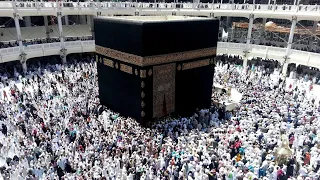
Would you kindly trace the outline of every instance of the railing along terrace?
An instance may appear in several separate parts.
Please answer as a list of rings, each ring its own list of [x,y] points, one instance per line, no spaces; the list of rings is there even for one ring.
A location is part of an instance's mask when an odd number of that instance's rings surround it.
[[[9,47],[11,48],[6,48],[0,49],[0,52],[1,56],[6,55],[14,54],[19,53],[20,53],[20,48],[18,47]]]
[[[251,44],[248,46],[244,43],[218,42],[217,53],[220,54],[227,54],[231,53],[236,54],[243,56],[245,51],[248,51],[250,57],[254,57],[269,58],[277,60],[281,62],[286,53],[286,48],[259,45]],[[60,51],[62,47],[60,42],[53,42],[55,43],[36,44],[23,47],[23,51],[31,58],[34,57],[38,57],[48,55],[59,55]],[[290,50],[289,57],[289,63],[296,63],[316,67],[320,67],[320,54],[304,51],[294,50]],[[86,40],[84,41],[70,41],[64,43],[64,48],[66,48],[68,53],[94,52],[95,46],[95,40]],[[17,60],[20,54],[20,47],[11,47],[9,48],[0,49],[0,55],[1,62],[5,62]]]
[[[285,5],[269,4],[271,5],[263,4],[232,4],[210,3],[153,3],[131,2],[58,2],[30,2],[8,1],[0,2],[0,9],[10,9],[14,8],[21,9],[43,9],[50,8],[59,9],[63,8],[76,9],[86,8],[95,9],[124,9],[122,8],[131,9],[155,9],[159,10],[164,9],[174,9],[181,10],[185,9],[212,10],[247,10],[280,11],[284,11],[288,12],[293,11],[308,11],[306,12],[315,11],[320,11],[320,5]]]
[[[60,50],[61,48],[61,43],[59,42],[53,42],[55,43],[50,43],[38,44],[28,45],[23,47],[23,51],[27,53],[32,52],[41,51]],[[95,45],[95,44],[94,40],[86,40],[82,41],[73,41],[65,42],[64,44],[65,46],[64,47],[68,49],[72,48],[81,47],[92,47],[93,50]],[[20,47],[8,47],[10,48],[6,48],[0,49],[0,53],[2,57],[16,54],[20,54]]]
[[[248,51],[250,57],[256,57],[269,58],[277,60],[281,62],[285,61],[284,60],[284,56],[286,55],[286,48],[259,45],[251,44],[246,49],[246,44],[241,43],[219,42],[218,41],[217,53],[220,54],[224,54],[235,53],[241,56],[244,55],[244,51]],[[293,63],[302,64],[308,66],[316,67],[320,67],[320,54],[318,53],[309,52],[305,51],[295,50],[291,49],[289,55],[289,62],[287,63]]]

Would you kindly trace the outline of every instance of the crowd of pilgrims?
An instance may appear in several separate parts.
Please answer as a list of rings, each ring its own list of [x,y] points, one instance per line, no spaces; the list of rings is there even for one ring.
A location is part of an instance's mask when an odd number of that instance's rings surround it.
[[[169,117],[154,123],[148,127],[142,126],[133,119],[124,117],[99,104],[96,63],[92,57],[76,60],[69,60],[67,65],[38,62],[30,66],[27,75],[21,75],[19,68],[13,67],[2,69],[1,76],[0,119],[0,179],[53,179],[85,179],[150,180],[171,179],[206,180],[267,179],[271,180],[294,179],[319,179],[320,157],[319,135],[320,136],[319,99],[305,94],[313,94],[293,84],[288,91],[284,89],[284,80],[275,85],[263,66],[257,66],[254,71],[249,68],[244,69],[231,63],[218,61],[215,70],[214,82],[235,88],[244,95],[236,110],[231,112],[225,111],[225,106],[218,107],[214,105],[209,109],[197,110],[192,117]],[[274,152],[287,140],[293,153],[285,163],[278,164]]]

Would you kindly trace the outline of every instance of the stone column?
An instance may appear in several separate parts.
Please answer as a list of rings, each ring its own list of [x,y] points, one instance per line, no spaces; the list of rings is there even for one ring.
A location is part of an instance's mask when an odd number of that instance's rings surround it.
[[[312,37],[309,41],[309,49],[313,50],[315,48],[313,40],[315,38],[313,38],[315,35],[317,28],[318,21],[314,21],[312,29]]]
[[[22,39],[20,26],[19,21],[20,18],[18,13],[14,13],[13,16],[14,14],[14,19],[17,35],[17,40],[19,44],[20,50],[20,52],[23,52],[23,48]]]
[[[248,59],[249,51],[244,51],[243,54],[244,52],[243,59],[243,68],[246,68],[248,63]]]
[[[27,71],[27,66],[26,62],[27,62],[26,58],[26,54],[24,53],[20,55],[20,62],[22,66],[23,71],[26,75]]]
[[[61,45],[60,56],[63,64],[67,63],[66,62],[66,51],[64,41],[64,39],[62,25],[62,14],[63,13],[59,12],[57,14],[58,25],[59,31],[59,36]]]
[[[50,30],[48,24],[48,17],[47,16],[43,16],[44,18],[44,22],[46,34],[46,38],[50,38]]]
[[[60,56],[62,63],[62,64],[66,64],[67,62],[66,56],[67,55],[64,54],[60,55]]]
[[[264,18],[263,17],[262,24],[260,31],[260,43],[264,43],[265,39],[265,28],[266,20],[268,19]]]
[[[87,23],[90,28],[92,37],[94,38],[94,24],[93,20],[94,16],[92,15],[87,15]]]
[[[93,17],[92,19],[92,15],[86,15],[86,20],[87,18],[86,22],[87,20],[87,25],[91,27]]]
[[[68,15],[65,15],[64,18],[64,25],[69,25],[69,19]]]
[[[253,25],[254,16],[255,15],[251,14],[249,16],[248,34],[247,35],[246,46],[245,50],[244,54],[245,52],[243,63],[243,68],[246,68],[248,61],[247,63],[248,59],[249,49],[251,41],[251,37]]]
[[[295,30],[297,21],[297,17],[295,15],[292,19],[292,23],[289,36],[286,52],[286,56],[285,54],[282,70],[282,73],[283,77],[286,77],[287,73],[288,65],[289,64],[288,61],[291,51],[292,44]]]
[[[17,40],[19,45],[20,51],[20,59],[19,59],[22,66],[23,72],[25,73],[27,72],[26,55],[24,52],[24,48],[23,46],[21,33],[20,24],[19,22],[20,18],[18,13],[14,13],[13,16],[14,16],[14,20],[17,34],[17,38],[19,38]]]

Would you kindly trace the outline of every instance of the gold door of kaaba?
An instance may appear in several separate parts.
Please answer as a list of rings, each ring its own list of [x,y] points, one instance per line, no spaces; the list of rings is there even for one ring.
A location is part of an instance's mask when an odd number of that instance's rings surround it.
[[[176,66],[175,62],[170,64],[155,66],[153,68],[153,118],[162,117],[167,115],[175,111],[175,82]]]

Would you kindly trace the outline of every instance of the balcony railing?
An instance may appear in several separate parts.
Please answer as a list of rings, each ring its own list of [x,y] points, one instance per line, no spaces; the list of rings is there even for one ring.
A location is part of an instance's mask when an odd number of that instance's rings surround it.
[[[20,48],[18,47],[11,47],[9,48],[0,49],[0,52],[1,56],[6,56],[7,55],[19,53],[18,54],[20,53]]]
[[[284,61],[284,57],[286,53],[286,48],[283,48],[267,46],[251,44],[247,49],[245,43],[241,43],[218,42],[217,53],[220,54],[236,54],[242,56],[244,55],[244,51],[247,50],[248,51],[248,58],[250,59],[254,57],[268,58],[280,61],[280,62]],[[60,55],[61,43],[57,41],[56,43],[52,43],[31,45],[25,46],[23,50],[27,55],[28,59],[36,57],[46,56],[53,55]],[[288,63],[294,63],[306,65],[320,68],[320,54],[303,51],[295,50],[291,50],[290,53]],[[67,54],[75,53],[90,52],[95,52],[95,40],[89,40],[87,41],[73,41],[65,42],[64,46],[67,50]],[[8,48],[0,49],[1,62],[5,62],[19,60],[20,51],[20,47],[12,47]]]
[[[278,5],[256,4],[229,4],[197,3],[153,3],[131,2],[28,2],[8,1],[0,2],[0,9],[15,9],[13,8],[22,9],[78,9],[91,9],[95,10],[102,9],[145,9],[168,10],[172,9],[181,10],[230,10],[253,11],[257,10],[262,11],[276,11],[297,12],[295,11],[309,12],[320,11],[320,5]]]
[[[248,58],[250,59],[254,57],[257,57],[273,59],[282,62],[284,61],[284,57],[286,54],[286,48],[259,45],[251,44],[250,45],[248,49],[246,49],[246,44],[242,43],[241,43],[240,43],[218,42],[218,46],[217,51],[218,54],[237,54],[243,57],[245,49],[249,51]],[[288,63],[293,63],[320,68],[320,54],[297,50],[291,50],[290,53]]]
[[[54,43],[38,44],[30,45],[23,47],[23,51],[27,54],[27,59],[38,57],[54,55],[60,55],[60,50],[62,49],[61,44],[60,42],[56,42]],[[95,50],[95,44],[94,40],[88,40],[86,41],[72,41],[66,42],[65,41],[64,46],[67,50],[67,54],[75,53],[90,52],[94,52]],[[8,48],[0,49],[1,62],[7,62],[12,61],[19,60],[20,51],[20,47],[12,47]]]

